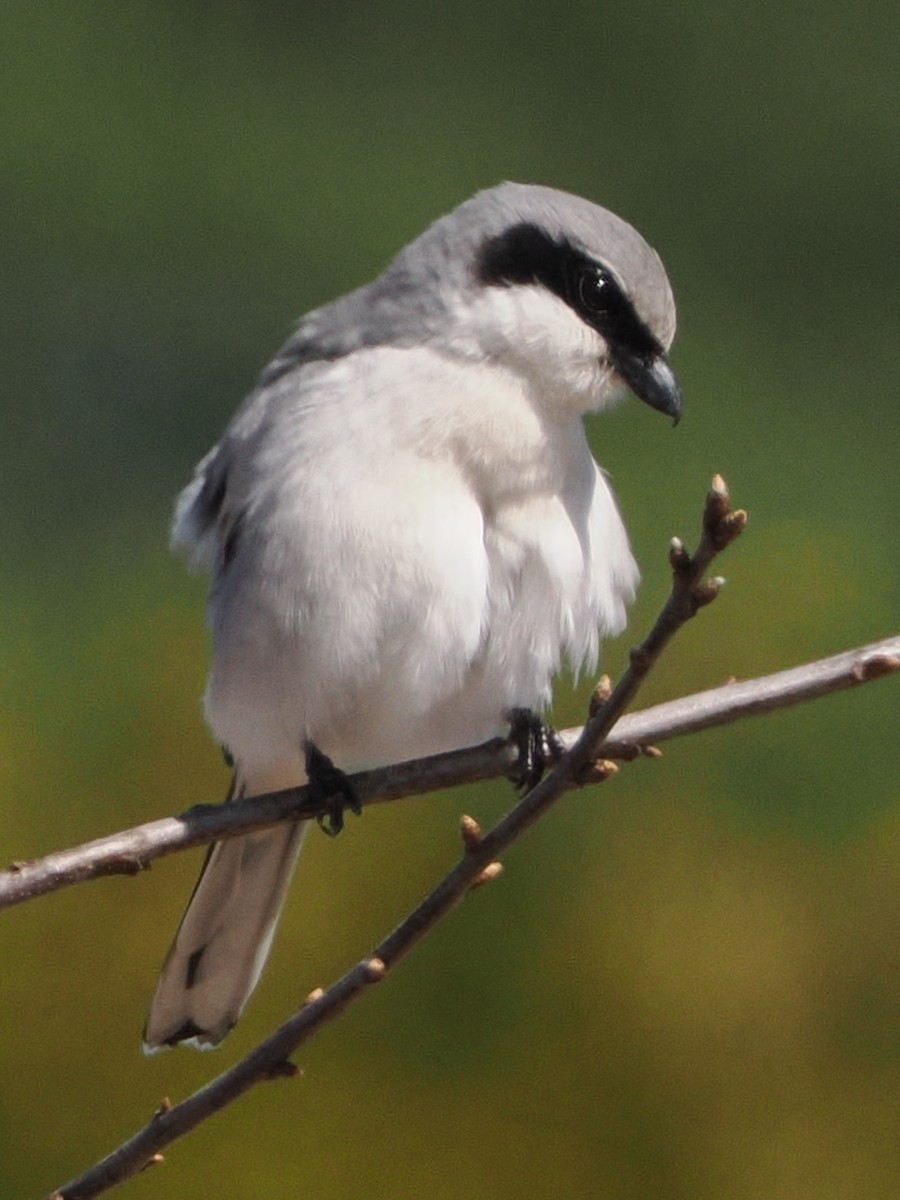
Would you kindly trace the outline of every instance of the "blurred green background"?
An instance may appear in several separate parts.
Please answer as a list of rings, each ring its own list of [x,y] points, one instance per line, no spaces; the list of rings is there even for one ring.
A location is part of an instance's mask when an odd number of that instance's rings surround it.
[[[0,845],[5,861],[35,855],[224,795],[227,773],[198,713],[206,659],[202,580],[189,578],[165,548],[172,498],[301,312],[371,278],[403,243],[474,190],[506,178],[554,184],[589,196],[628,217],[661,252],[677,291],[681,327],[674,355],[689,405],[679,430],[635,402],[591,426],[598,453],[612,475],[646,577],[631,629],[645,629],[666,590],[665,547],[673,532],[693,541],[708,477],[720,470],[752,517],[747,536],[722,563],[730,587],[673,646],[642,703],[825,655],[896,631],[900,597],[898,542],[898,7],[884,0],[804,5],[777,2],[400,4],[9,1],[0,17],[0,270],[4,399],[0,412]],[[122,1189],[134,1197],[590,1197],[713,1200],[896,1197],[900,1165],[900,690],[895,680],[669,746],[662,762],[635,764],[604,789],[574,796],[509,855],[503,881],[472,898],[410,961],[301,1053],[302,1078],[261,1088],[169,1152],[167,1162]],[[462,810],[490,822],[512,799],[500,784],[372,811],[334,843],[312,836],[266,978],[241,1025],[216,1055],[139,1056],[142,1015],[201,856],[168,859],[143,876],[82,886],[5,913],[0,928],[0,1198],[41,1194],[107,1152],[149,1116],[164,1094],[178,1100],[244,1052],[309,993],[365,953],[455,858]],[[556,720],[577,722],[585,699],[560,686]],[[606,667],[621,667],[628,642],[608,646]]]

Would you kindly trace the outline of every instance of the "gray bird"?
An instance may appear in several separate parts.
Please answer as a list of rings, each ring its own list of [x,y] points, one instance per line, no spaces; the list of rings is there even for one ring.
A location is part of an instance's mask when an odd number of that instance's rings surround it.
[[[544,187],[505,183],[473,196],[402,250],[378,280],[305,316],[179,498],[172,541],[212,575],[208,614],[214,648],[204,707],[212,732],[234,760],[233,796],[249,796],[305,783],[310,745],[349,771],[475,744],[504,730],[511,709],[544,710],[563,660],[576,669],[595,666],[601,637],[621,630],[639,575],[607,480],[590,453],[582,415],[609,407],[628,389],[677,421],[682,397],[666,355],[676,328],[672,291],[659,257],[627,222],[582,198]],[[235,1024],[263,969],[306,827],[301,822],[213,845],[161,973],[143,1037],[148,1051],[179,1043],[214,1047]]]

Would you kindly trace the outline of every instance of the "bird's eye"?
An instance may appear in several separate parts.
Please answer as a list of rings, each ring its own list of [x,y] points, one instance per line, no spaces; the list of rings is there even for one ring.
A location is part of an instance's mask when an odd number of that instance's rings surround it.
[[[606,312],[615,301],[614,297],[615,285],[606,272],[598,268],[593,267],[583,269],[579,272],[576,283],[578,302],[584,311],[594,314]]]

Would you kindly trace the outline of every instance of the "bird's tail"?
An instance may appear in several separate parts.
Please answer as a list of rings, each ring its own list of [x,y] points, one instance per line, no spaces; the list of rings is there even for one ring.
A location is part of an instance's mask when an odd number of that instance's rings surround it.
[[[183,1042],[204,1049],[217,1046],[236,1022],[257,983],[265,963],[308,823],[300,822],[212,844],[187,909],[161,971],[144,1032],[144,1050],[149,1053]],[[240,785],[236,777],[229,797],[258,794],[276,787]]]

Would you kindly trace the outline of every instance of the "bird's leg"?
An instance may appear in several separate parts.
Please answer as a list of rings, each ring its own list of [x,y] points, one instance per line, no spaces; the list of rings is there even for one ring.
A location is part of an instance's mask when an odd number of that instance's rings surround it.
[[[547,768],[555,764],[564,752],[565,747],[557,732],[538,715],[528,708],[515,708],[508,715],[510,726],[510,738],[517,747],[519,755],[513,776],[513,783],[523,791],[528,791],[541,779]]]
[[[307,742],[305,748],[305,766],[311,798],[327,807],[317,818],[317,823],[328,836],[336,836],[344,828],[344,809],[348,808],[358,815],[363,811],[360,801],[346,774],[333,764],[331,759],[311,742]]]

